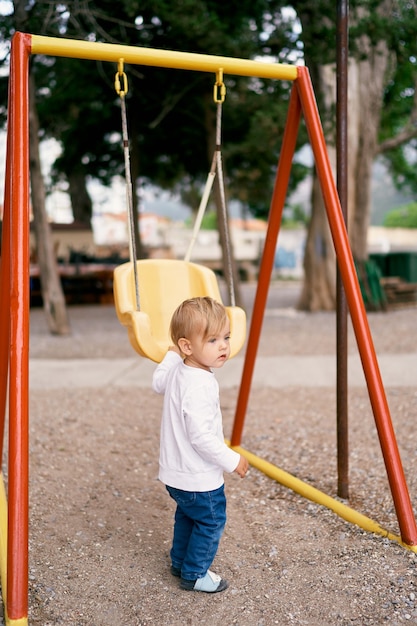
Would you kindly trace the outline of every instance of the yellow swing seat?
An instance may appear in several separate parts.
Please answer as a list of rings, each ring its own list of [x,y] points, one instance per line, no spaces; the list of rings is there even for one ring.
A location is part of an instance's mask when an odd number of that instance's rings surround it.
[[[127,328],[130,343],[137,353],[156,362],[160,362],[163,358],[172,342],[169,335],[170,320],[174,311],[181,302],[192,297],[209,296],[222,303],[222,301],[215,273],[207,267],[189,261],[165,259],[136,260],[139,289],[140,312],[136,308],[135,272],[132,261],[125,263],[115,268],[113,286],[116,312],[120,323]],[[231,333],[231,357],[235,356],[243,346],[246,336],[246,316],[244,310],[236,306],[227,306],[226,310],[230,321]]]

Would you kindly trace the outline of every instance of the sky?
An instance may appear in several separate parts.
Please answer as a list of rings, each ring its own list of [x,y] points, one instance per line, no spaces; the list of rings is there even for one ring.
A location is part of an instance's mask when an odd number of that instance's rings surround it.
[[[0,15],[10,15],[13,11],[13,3],[7,0],[0,0]]]

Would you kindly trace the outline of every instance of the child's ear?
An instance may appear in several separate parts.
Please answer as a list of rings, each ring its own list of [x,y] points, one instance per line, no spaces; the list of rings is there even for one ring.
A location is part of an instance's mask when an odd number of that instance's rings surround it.
[[[189,341],[185,338],[180,338],[178,341],[178,346],[183,354],[188,357],[191,353],[191,345]]]

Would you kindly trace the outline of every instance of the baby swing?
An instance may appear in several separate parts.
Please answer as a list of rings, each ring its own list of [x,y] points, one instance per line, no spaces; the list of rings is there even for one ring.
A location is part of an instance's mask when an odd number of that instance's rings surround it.
[[[216,147],[197,215],[191,240],[184,260],[166,259],[156,259],[136,260],[132,191],[130,172],[125,96],[127,92],[127,80],[121,59],[115,81],[116,90],[121,99],[122,122],[129,224],[129,243],[130,261],[115,268],[113,285],[115,306],[118,319],[127,329],[130,343],[137,353],[156,362],[160,362],[163,358],[172,342],[169,335],[169,326],[173,312],[182,301],[192,297],[209,296],[222,303],[222,299],[215,273],[207,267],[190,261],[192,250],[197,237],[217,170],[225,232],[227,261],[230,279],[229,284],[230,306],[225,306],[230,321],[231,339],[231,357],[237,354],[244,344],[246,333],[246,316],[243,310],[235,305],[233,278],[231,267],[231,254],[221,158],[221,106],[224,100],[226,91],[221,70],[217,74],[214,89],[214,100],[217,104]],[[123,79],[123,90],[120,85],[120,79]]]

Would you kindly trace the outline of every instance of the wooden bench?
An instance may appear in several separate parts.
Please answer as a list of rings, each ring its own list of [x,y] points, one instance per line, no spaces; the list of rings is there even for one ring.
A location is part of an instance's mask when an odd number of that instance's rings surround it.
[[[401,278],[399,277],[385,277],[381,279],[381,285],[383,288],[386,295],[388,306],[391,308],[398,308],[404,306],[411,306],[417,304],[417,283],[409,283]]]

